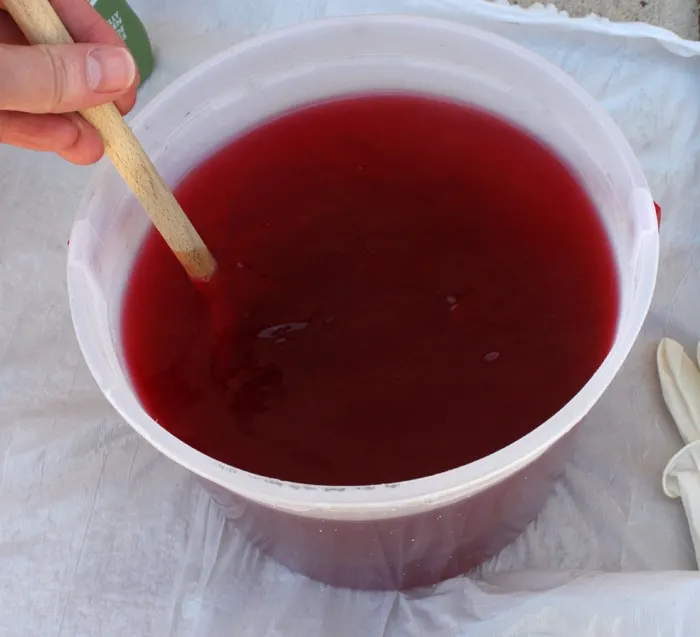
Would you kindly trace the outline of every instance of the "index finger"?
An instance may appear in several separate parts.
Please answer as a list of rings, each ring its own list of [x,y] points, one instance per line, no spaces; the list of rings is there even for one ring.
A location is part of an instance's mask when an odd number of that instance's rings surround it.
[[[91,5],[88,0],[51,0],[52,5],[74,40],[81,43],[107,44],[126,47],[125,43],[116,32]],[[118,99],[115,103],[123,115],[132,109],[136,99],[136,92],[139,82],[137,77],[132,88]],[[2,0],[0,0],[0,8],[3,8]]]

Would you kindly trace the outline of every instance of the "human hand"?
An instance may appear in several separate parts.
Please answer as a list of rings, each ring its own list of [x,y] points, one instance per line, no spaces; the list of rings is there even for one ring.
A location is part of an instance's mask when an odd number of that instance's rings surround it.
[[[119,36],[85,0],[52,0],[52,5],[78,44],[46,46],[40,45],[30,46],[9,14],[5,12],[0,0],[0,143],[41,151],[55,152],[65,159],[76,164],[90,164],[99,160],[105,150],[98,132],[75,111],[114,101],[122,114],[126,114],[135,104],[138,73],[133,59]]]

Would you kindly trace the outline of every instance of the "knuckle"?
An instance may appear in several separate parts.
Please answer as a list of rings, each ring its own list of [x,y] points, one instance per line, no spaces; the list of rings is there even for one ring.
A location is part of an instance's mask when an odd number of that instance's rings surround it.
[[[45,90],[46,102],[45,106],[47,111],[53,111],[60,110],[62,104],[67,97],[69,85],[69,70],[63,57],[57,54],[54,48],[47,46],[41,46],[40,49],[43,55],[48,70],[46,79],[47,83]]]

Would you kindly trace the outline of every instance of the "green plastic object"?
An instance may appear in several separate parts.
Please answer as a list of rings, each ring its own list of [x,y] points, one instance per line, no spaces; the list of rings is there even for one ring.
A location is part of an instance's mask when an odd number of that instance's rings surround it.
[[[154,68],[155,62],[152,47],[144,25],[133,10],[125,0],[90,0],[91,4],[122,38],[133,55],[139,71],[141,85],[150,76]]]

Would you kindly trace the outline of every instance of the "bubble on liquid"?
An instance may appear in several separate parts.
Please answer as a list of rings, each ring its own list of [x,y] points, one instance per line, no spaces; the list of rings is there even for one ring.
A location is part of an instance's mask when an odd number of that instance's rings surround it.
[[[483,359],[487,362],[493,362],[499,358],[500,354],[499,352],[493,351],[487,354]]]
[[[297,323],[288,323],[272,326],[261,330],[257,335],[258,338],[271,339],[277,340],[286,335],[293,332],[305,329],[308,325],[308,322],[299,322]]]

